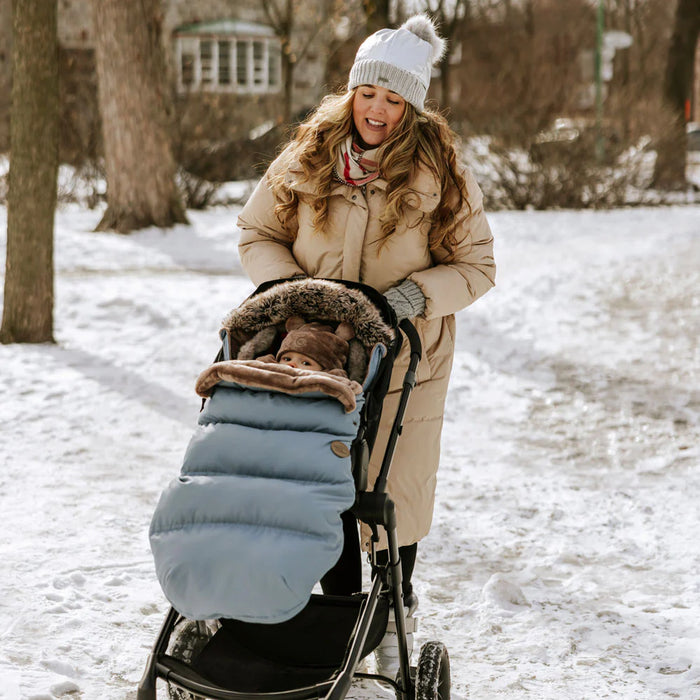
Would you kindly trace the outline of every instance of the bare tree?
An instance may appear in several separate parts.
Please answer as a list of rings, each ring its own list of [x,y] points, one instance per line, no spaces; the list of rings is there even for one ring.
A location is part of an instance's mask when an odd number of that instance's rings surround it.
[[[637,144],[640,139],[650,137],[656,142],[667,135],[670,116],[668,106],[664,105],[662,99],[665,63],[674,20],[675,5],[667,0],[607,0],[605,7],[605,31],[625,31],[632,39],[631,46],[617,52],[614,57],[612,78],[607,84],[604,120],[614,130],[616,137],[626,144]]]
[[[330,28],[325,70],[324,83],[329,90],[334,91],[344,90],[347,84],[348,77],[357,49],[368,34],[367,30],[370,14],[375,15],[374,4],[373,0],[353,0],[343,4],[342,13],[334,15]]]
[[[282,75],[284,90],[283,121],[289,122],[292,117],[293,94],[295,71],[298,65],[306,58],[319,35],[330,27],[333,19],[343,12],[343,4],[341,0],[324,0],[320,2],[309,2],[305,0],[262,0],[262,7],[269,23],[280,40],[282,49]]]
[[[700,0],[678,0],[675,17],[673,33],[669,47],[664,88],[664,95],[675,117],[670,127],[670,137],[662,148],[658,149],[656,172],[656,186],[668,188],[685,187],[685,106],[691,95],[696,47],[700,33]]]
[[[13,72],[11,120],[6,272],[4,290],[4,301],[0,341],[4,343],[21,342],[53,342],[53,233],[57,186],[58,146],[58,84],[57,1],[14,0],[12,7],[13,25],[13,41],[12,64]]]
[[[171,143],[172,106],[167,85],[161,34],[160,0],[142,0],[135,2],[120,0],[94,0],[98,87],[104,146],[107,187],[107,209],[97,229],[117,231],[123,233],[151,225],[166,227],[186,221],[185,211],[175,182],[176,166]]]
[[[551,124],[554,118],[576,113],[578,97],[582,87],[580,72],[580,56],[583,49],[593,47],[595,39],[595,15],[588,0],[559,0],[552,2],[525,0],[506,6],[487,5],[484,1],[470,0],[464,20],[457,23],[454,44],[461,43],[461,62],[451,65],[453,82],[460,82],[462,89],[458,98],[453,94],[450,106],[453,121],[465,132],[487,133],[505,138],[509,143],[525,141]]]
[[[386,28],[391,26],[391,21],[390,14],[391,4],[390,0],[362,0],[362,6],[366,19],[366,31],[367,35],[371,34],[381,29]]]
[[[446,41],[446,49],[438,66],[440,73],[440,106],[443,111],[450,112],[452,100],[452,62],[457,47],[455,40],[458,30],[463,23],[467,22],[469,18],[470,4],[469,0],[424,0],[427,12],[437,24],[440,34]]]

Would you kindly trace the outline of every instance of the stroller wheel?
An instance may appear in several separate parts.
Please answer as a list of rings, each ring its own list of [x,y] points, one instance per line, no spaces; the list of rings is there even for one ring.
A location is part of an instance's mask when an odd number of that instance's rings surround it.
[[[171,656],[189,664],[198,656],[213,634],[206,622],[185,619],[176,625],[172,634],[168,652]],[[167,688],[169,700],[205,700],[205,699],[168,683]]]
[[[424,643],[421,649],[416,670],[415,683],[415,700],[449,700],[451,684],[449,658],[445,645],[437,641]]]

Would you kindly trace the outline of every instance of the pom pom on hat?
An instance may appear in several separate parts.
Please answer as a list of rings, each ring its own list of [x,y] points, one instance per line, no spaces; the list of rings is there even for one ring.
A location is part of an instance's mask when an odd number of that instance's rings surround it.
[[[410,18],[396,30],[388,29],[379,30],[366,39],[358,49],[349,77],[348,90],[364,84],[375,85],[386,88],[398,94],[420,111],[424,109],[424,101],[430,81],[432,66],[438,63],[444,55],[446,43],[438,34],[432,20],[426,14],[422,13]]]
[[[435,25],[429,16],[423,13],[412,16],[400,27],[411,32],[424,41],[430,44],[433,49],[432,57],[431,61],[432,65],[437,65],[443,57],[446,49],[446,41],[438,35]]]

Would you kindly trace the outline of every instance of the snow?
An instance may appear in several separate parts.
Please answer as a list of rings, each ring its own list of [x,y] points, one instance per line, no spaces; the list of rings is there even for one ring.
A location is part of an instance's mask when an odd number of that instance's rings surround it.
[[[420,545],[415,581],[419,597],[417,645],[436,638],[448,645],[456,698],[628,698],[700,698],[700,598],[697,495],[700,484],[700,206],[594,212],[502,212],[489,215],[497,242],[498,287],[458,316],[458,342],[443,435],[443,455],[433,530]],[[146,230],[130,236],[91,233],[101,213],[69,204],[58,211],[56,221],[56,345],[0,346],[0,381],[5,399],[0,408],[0,508],[4,522],[0,545],[0,700],[51,700],[62,697],[108,700],[131,699],[167,608],[155,576],[146,533],[160,491],[177,472],[200,407],[193,381],[217,354],[219,320],[252,290],[237,257],[236,206],[189,213],[191,224],[168,231]],[[352,689],[351,698],[393,696],[367,682]],[[0,208],[0,228],[5,246],[6,212]]]

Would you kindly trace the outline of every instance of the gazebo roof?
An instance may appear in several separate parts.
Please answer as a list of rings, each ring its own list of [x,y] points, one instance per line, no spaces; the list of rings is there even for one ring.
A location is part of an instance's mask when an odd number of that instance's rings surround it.
[[[269,26],[253,22],[228,19],[210,21],[186,24],[175,29],[175,36],[241,36],[241,35],[266,37],[275,35],[273,29]]]

